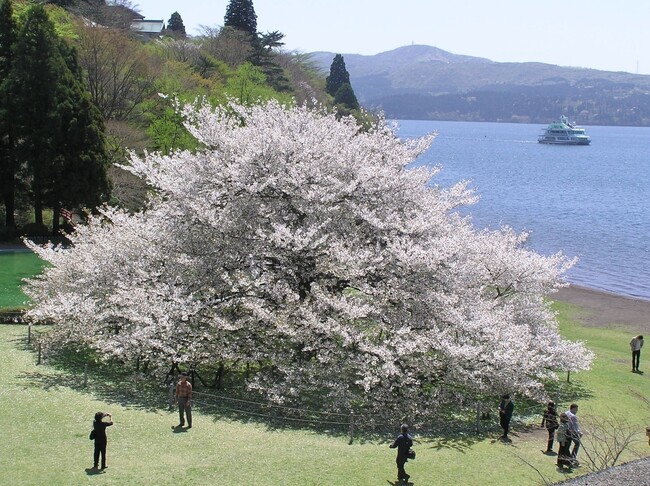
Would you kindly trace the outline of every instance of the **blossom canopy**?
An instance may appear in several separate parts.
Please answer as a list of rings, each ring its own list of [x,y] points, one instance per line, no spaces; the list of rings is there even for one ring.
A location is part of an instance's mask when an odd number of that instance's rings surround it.
[[[352,119],[339,120],[323,110],[297,106],[288,108],[273,101],[249,108],[235,103],[220,107],[189,105],[183,109],[190,131],[204,147],[201,151],[134,156],[128,169],[146,180],[154,192],[147,210],[134,214],[106,207],[70,236],[71,248],[31,246],[51,265],[25,289],[35,303],[30,318],[55,322],[52,338],[59,343],[76,342],[123,360],[144,359],[164,370],[171,363],[250,365],[247,386],[285,403],[315,396],[329,410],[367,409],[395,417],[423,417],[450,403],[509,392],[543,397],[543,383],[558,371],[588,368],[593,356],[582,344],[563,340],[545,297],[564,284],[561,276],[572,263],[562,253],[544,257],[524,247],[526,236],[507,229],[478,231],[455,210],[475,200],[464,181],[446,189],[432,184],[437,170],[407,167],[435,138],[401,141],[383,120],[371,131],[361,131]]]

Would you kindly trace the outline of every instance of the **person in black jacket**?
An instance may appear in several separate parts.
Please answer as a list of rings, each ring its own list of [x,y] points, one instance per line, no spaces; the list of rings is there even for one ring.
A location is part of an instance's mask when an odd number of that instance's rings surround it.
[[[555,433],[559,426],[558,419],[558,415],[556,409],[555,403],[553,401],[549,401],[546,409],[543,414],[543,417],[541,425],[543,428],[545,425],[548,432],[548,436],[547,447],[545,451],[542,451],[546,454],[553,454],[554,437]]]
[[[402,481],[407,482],[410,477],[405,471],[404,466],[408,459],[408,452],[413,444],[412,438],[408,433],[408,424],[401,424],[401,433],[389,448],[397,448],[397,456],[396,460],[398,471],[398,481]]]
[[[106,469],[106,453],[107,441],[106,428],[113,425],[111,413],[96,412],[93,424],[94,438],[94,464],[93,468],[97,470],[100,456],[101,454],[101,470]],[[108,421],[102,420],[106,417],[108,417]]]
[[[510,394],[504,394],[501,401],[498,409],[500,418],[500,425],[503,430],[503,434],[500,439],[506,440],[508,439],[509,425],[513,414],[514,408],[514,403],[510,398]]]

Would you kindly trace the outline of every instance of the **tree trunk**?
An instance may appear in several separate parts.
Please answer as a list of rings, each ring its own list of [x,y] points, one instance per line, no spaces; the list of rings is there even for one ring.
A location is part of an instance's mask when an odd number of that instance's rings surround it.
[[[52,234],[55,235],[59,235],[60,229],[60,212],[61,206],[58,202],[54,206],[53,211]]]
[[[11,175],[5,183],[5,187],[3,189],[3,200],[5,207],[6,212],[5,217],[5,225],[8,232],[16,229],[15,214],[15,179]]]

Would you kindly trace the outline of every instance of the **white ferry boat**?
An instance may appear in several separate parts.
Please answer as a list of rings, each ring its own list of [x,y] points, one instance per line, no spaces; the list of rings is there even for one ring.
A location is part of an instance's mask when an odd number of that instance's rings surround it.
[[[589,145],[591,141],[590,137],[585,133],[585,129],[577,127],[569,122],[566,116],[562,115],[559,122],[554,122],[548,125],[538,137],[538,142],[545,144],[574,145]]]

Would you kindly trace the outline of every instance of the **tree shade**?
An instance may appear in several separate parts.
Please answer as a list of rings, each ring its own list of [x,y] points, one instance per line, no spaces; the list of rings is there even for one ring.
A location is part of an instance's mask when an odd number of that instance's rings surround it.
[[[49,337],[56,346],[74,342],[123,361],[145,360],[162,371],[174,362],[196,366],[218,362],[251,368],[247,386],[285,404],[314,398],[329,411],[362,411],[365,416],[421,420],[437,415],[441,407],[479,400],[507,391],[541,398],[544,394],[544,382],[558,371],[586,369],[593,358],[582,344],[563,340],[545,297],[563,284],[562,275],[572,264],[562,253],[544,257],[525,248],[526,237],[507,229],[477,232],[456,210],[476,199],[463,182],[447,188],[430,183],[438,170],[406,168],[432,142],[434,135],[418,140],[400,141],[383,121],[370,131],[361,131],[352,119],[304,107],[286,108],[273,101],[262,105],[186,106],[188,129],[205,147],[203,151],[134,157],[127,169],[144,178],[155,193],[147,209],[133,214],[108,208],[71,236],[71,248],[30,246],[51,265],[25,289],[35,304],[28,314],[29,319],[55,323]]]

